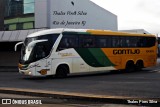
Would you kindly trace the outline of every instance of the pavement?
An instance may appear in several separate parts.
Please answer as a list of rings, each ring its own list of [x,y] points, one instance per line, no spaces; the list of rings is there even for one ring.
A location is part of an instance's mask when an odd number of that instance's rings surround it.
[[[112,104],[117,104],[116,107],[130,107],[130,105],[141,106],[147,106],[160,107],[160,99],[152,99],[158,103],[143,103],[139,102],[139,99],[135,99],[128,97],[115,96],[99,95],[78,93],[69,92],[71,93],[65,92],[52,91],[38,90],[28,89],[12,88],[0,87],[0,93],[12,94],[25,95],[33,96],[44,97],[52,98],[57,99],[71,99],[83,101],[95,102],[102,103],[106,103],[106,102],[112,105],[107,106],[105,107],[115,107],[116,106]],[[18,70],[18,68],[14,66],[15,67],[6,67],[2,66],[4,67],[0,67],[0,72],[17,72]],[[157,61],[157,66],[160,65],[160,58],[158,58]],[[149,99],[142,99],[140,100],[145,101],[149,102],[151,100]],[[133,104],[132,102],[133,100]]]
[[[48,96],[49,100],[54,99],[64,99],[70,102],[73,100],[73,103],[70,104],[74,104],[75,102],[74,103],[75,99],[77,101],[83,102],[81,103],[82,105],[85,101],[85,104],[107,104],[106,105],[102,107],[129,107],[134,106],[132,107],[144,106],[148,106],[159,107],[160,105],[160,99],[152,99],[156,103],[146,103],[151,101],[151,99],[141,99],[140,100],[135,98],[136,99],[133,99],[129,97],[122,97],[102,95],[85,94],[81,93],[71,93],[54,91],[36,90],[28,89],[10,88],[1,87],[0,89],[0,93],[13,94],[23,95],[30,96],[34,96],[47,98]],[[141,101],[145,101],[145,103],[139,102]],[[86,102],[87,100],[87,103]]]

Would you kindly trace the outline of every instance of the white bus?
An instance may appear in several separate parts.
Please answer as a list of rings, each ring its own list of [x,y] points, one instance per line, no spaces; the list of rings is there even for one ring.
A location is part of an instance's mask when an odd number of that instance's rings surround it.
[[[35,76],[44,76],[55,75],[59,77],[64,77],[68,75],[68,74],[79,73],[91,72],[98,71],[117,70],[126,69],[126,71],[132,71],[138,68],[139,69],[156,65],[156,61],[157,55],[156,56],[157,48],[156,38],[154,35],[140,34],[132,34],[119,32],[115,32],[102,30],[97,30],[75,29],[51,29],[47,30],[41,31],[28,35],[23,43],[19,64],[19,72],[26,75]]]

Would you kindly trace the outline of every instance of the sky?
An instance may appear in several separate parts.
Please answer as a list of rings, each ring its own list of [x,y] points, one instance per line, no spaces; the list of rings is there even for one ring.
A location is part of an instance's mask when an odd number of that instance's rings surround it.
[[[160,1],[158,0],[90,0],[92,1],[109,11],[114,14],[117,15],[118,21],[118,29],[121,30],[139,29],[143,29],[149,32],[149,33],[156,34],[160,34]]]

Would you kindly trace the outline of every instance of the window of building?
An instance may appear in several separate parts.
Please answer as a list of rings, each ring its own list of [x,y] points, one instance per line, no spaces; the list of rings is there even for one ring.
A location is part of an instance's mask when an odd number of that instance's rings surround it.
[[[34,13],[34,7],[35,1],[33,0],[24,0],[23,4],[24,8],[23,6],[24,10],[24,14],[33,13]]]
[[[23,23],[17,23],[17,27],[16,25],[17,29],[16,27],[17,30],[22,30],[23,28]]]
[[[23,24],[23,29],[30,29],[34,28],[34,22],[28,22]]]
[[[9,17],[9,16],[13,17],[16,16],[24,14],[23,13],[23,0],[6,0],[5,3],[6,1],[5,5],[6,3],[5,8],[5,17]]]
[[[23,14],[34,13],[34,8],[35,0],[5,0],[5,17],[13,17],[23,15]]]

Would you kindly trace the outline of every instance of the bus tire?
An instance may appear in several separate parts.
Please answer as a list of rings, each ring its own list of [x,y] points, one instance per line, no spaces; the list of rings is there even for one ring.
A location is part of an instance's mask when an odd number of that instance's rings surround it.
[[[135,66],[133,61],[128,61],[126,65],[125,71],[128,72],[134,72],[135,70]]]
[[[69,73],[69,69],[68,65],[64,65],[66,64],[62,65],[59,65],[56,71],[56,77],[60,78],[64,78],[67,77],[68,73]]]
[[[137,71],[141,71],[144,66],[144,64],[142,60],[138,60],[136,64],[136,69]]]

